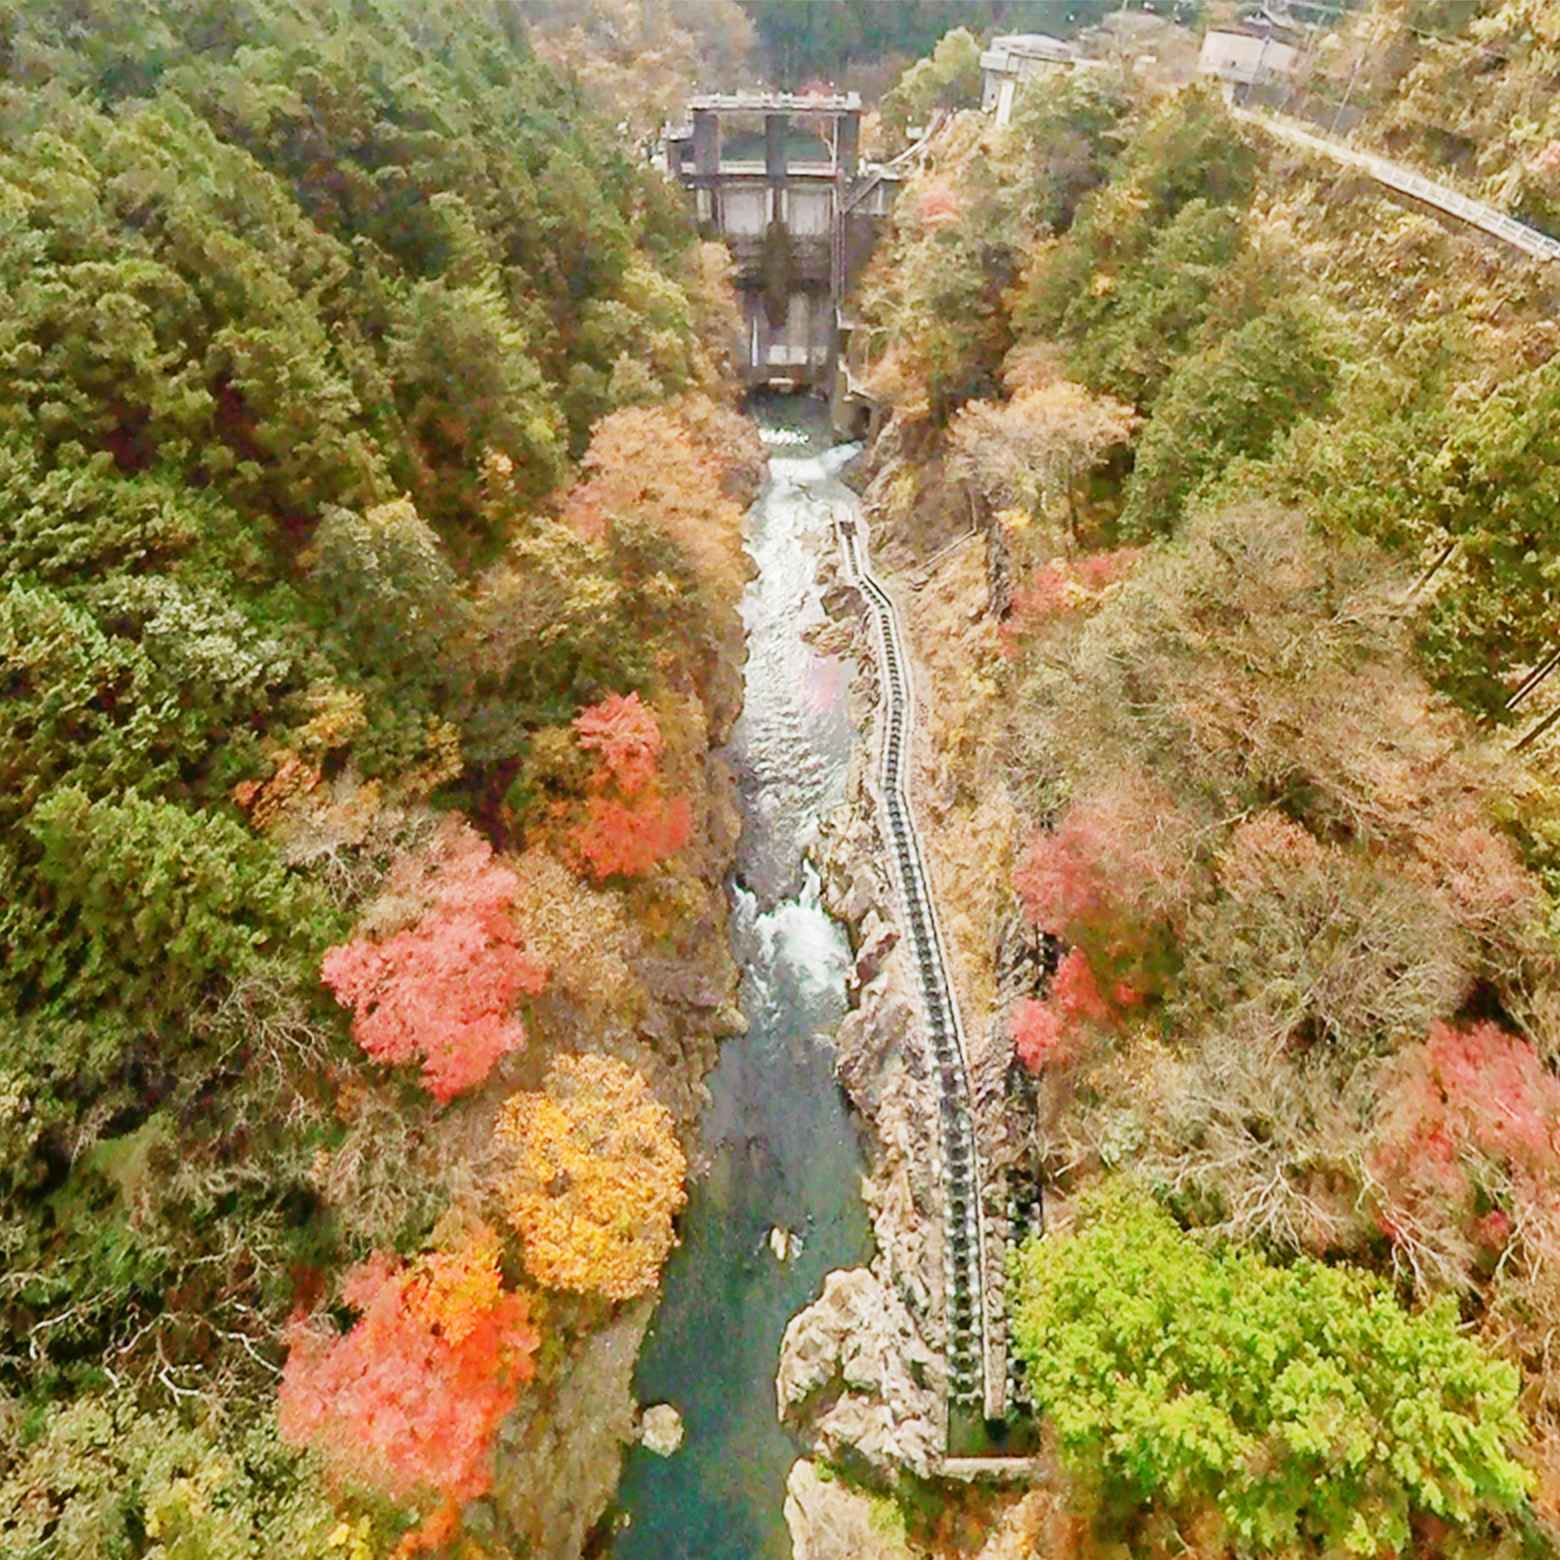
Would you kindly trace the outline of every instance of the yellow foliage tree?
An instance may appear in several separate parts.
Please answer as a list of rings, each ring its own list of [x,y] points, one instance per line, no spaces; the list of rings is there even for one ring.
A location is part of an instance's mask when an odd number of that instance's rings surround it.
[[[721,612],[729,611],[739,598],[746,575],[741,543],[742,508],[725,489],[744,486],[745,441],[725,436],[741,423],[702,397],[693,396],[669,405],[624,407],[597,422],[581,466],[585,478],[568,493],[562,517],[589,541],[621,542],[623,528],[639,521],[666,539],[687,561],[709,602]]]
[[[548,1070],[542,1092],[512,1095],[503,1108],[496,1129],[500,1141],[515,1150],[515,1164],[503,1191],[509,1219],[523,1238],[526,1267],[538,1281],[550,1287],[599,1293],[613,1299],[630,1299],[654,1288],[662,1263],[675,1241],[672,1220],[685,1203],[686,1158],[676,1138],[671,1114],[654,1099],[644,1075],[609,1056],[560,1057]]]

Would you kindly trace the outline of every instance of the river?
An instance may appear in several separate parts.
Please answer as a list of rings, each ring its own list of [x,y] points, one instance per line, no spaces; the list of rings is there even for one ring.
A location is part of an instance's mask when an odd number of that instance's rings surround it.
[[[742,1005],[751,1028],[725,1044],[709,1082],[712,1098],[700,1128],[702,1174],[696,1180],[635,1380],[639,1402],[671,1402],[685,1418],[686,1443],[666,1460],[636,1446],[627,1458],[618,1504],[613,1560],[785,1560],[791,1552],[783,1515],[785,1477],[801,1447],[776,1421],[774,1381],[782,1335],[789,1318],[818,1295],[826,1272],[868,1259],[871,1233],[860,1193],[862,1146],[833,1073],[829,1037],[845,1011],[849,951],[841,929],[820,909],[817,879],[804,858],[819,819],[841,802],[855,734],[845,709],[846,667],[803,643],[804,630],[823,619],[813,578],[816,551],[829,545],[828,504],[854,501],[836,477],[850,450],[828,448],[828,419],[816,402],[776,398],[755,408],[772,455],[769,478],[749,517],[747,546],[757,568],[742,605],[748,640],[744,710],[728,752],[740,779],[746,821],[732,890],[734,947],[743,970]],[[778,1261],[767,1238],[775,1226],[798,1233],[801,1247],[789,1261]]]

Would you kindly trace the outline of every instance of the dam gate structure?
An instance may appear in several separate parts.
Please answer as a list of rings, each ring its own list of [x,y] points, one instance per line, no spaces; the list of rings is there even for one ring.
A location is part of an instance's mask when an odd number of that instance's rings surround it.
[[[743,306],[744,340],[739,360],[745,382],[752,388],[806,389],[832,396],[837,390],[842,302],[864,268],[904,176],[897,165],[864,164],[860,159],[861,99],[851,94],[734,93],[697,95],[688,102],[686,123],[665,129],[663,143],[666,172],[688,192],[702,234],[724,240],[732,255]]]

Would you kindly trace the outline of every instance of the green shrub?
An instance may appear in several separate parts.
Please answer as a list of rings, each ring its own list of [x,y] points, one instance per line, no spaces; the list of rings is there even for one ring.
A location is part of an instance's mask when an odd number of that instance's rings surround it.
[[[1285,304],[1257,317],[1195,356],[1181,362],[1168,381],[1138,448],[1121,520],[1124,531],[1139,538],[1172,531],[1204,482],[1217,478],[1227,463],[1240,456],[1265,456],[1279,434],[1306,412],[1315,411],[1332,384],[1335,366],[1318,319],[1304,307]]]

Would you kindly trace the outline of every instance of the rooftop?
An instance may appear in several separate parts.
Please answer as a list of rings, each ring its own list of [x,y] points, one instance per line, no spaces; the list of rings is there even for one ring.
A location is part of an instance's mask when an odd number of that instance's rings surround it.
[[[843,94],[816,95],[806,94],[749,92],[696,94],[688,100],[688,110],[693,111],[737,112],[746,113],[779,112],[791,114],[832,114],[860,112],[862,105],[859,93],[853,91]]]
[[[1055,60],[1064,60],[1073,58],[1076,52],[1072,46],[1062,40],[1043,34],[1014,34],[994,37],[991,41],[990,52],[1006,52],[1036,58]]]

